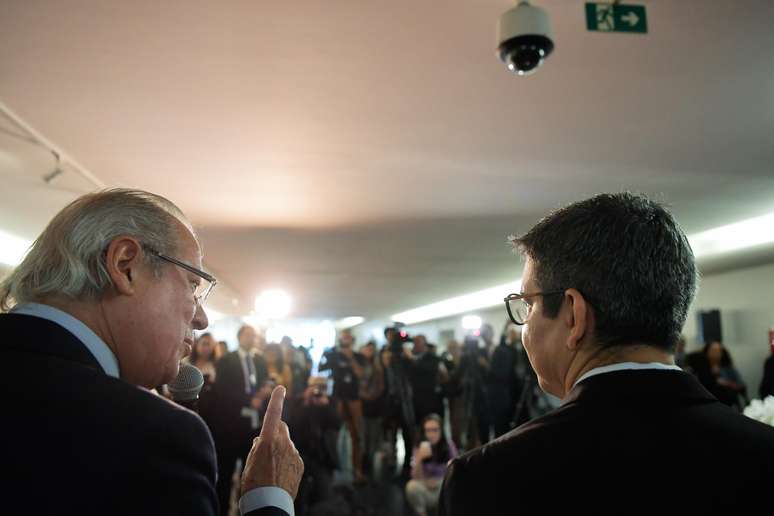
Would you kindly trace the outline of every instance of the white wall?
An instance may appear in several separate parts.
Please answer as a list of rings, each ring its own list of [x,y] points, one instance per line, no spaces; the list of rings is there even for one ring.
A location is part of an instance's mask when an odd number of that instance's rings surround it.
[[[710,275],[702,278],[697,296],[691,308],[684,330],[688,343],[688,352],[702,347],[697,341],[697,312],[715,309],[721,310],[721,322],[724,340],[741,375],[748,387],[748,395],[756,397],[762,374],[763,362],[769,353],[768,328],[774,328],[774,263]],[[461,325],[461,317],[466,313],[456,316],[407,327],[410,334],[424,333],[431,342],[438,342],[441,330],[453,330],[457,340],[461,340],[466,334]],[[496,343],[507,318],[503,305],[494,308],[473,312],[494,327]],[[374,332],[380,333],[387,321],[370,321],[354,329],[359,342],[363,343],[374,337]]]

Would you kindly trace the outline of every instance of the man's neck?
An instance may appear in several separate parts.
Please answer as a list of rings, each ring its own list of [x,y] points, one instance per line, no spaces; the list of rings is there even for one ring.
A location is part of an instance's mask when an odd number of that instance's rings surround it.
[[[609,349],[599,348],[585,352],[581,350],[572,362],[565,377],[563,397],[567,395],[579,378],[588,372],[596,368],[625,362],[642,363],[659,363],[667,365],[674,365],[674,356],[665,350],[646,344],[633,343],[625,346],[615,346]]]

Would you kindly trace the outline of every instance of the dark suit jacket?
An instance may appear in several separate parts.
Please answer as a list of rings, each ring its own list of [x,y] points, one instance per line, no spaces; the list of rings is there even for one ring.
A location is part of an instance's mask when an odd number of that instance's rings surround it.
[[[0,388],[4,394],[3,429],[0,450],[2,458],[3,512],[10,514],[217,515],[218,511],[215,492],[216,460],[211,436],[203,421],[194,413],[148,391],[107,375],[84,345],[70,332],[53,322],[25,315],[1,314],[0,319],[0,336],[5,368],[0,380]],[[285,515],[280,509],[270,508],[250,514]]]
[[[555,514],[680,514],[746,514],[765,501],[774,473],[774,428],[740,415],[717,401],[690,375],[684,372],[647,370],[614,372],[588,378],[573,389],[557,410],[519,427],[495,441],[455,459],[448,469],[441,496],[439,515]]]
[[[214,409],[214,424],[213,429],[219,449],[237,449],[239,456],[245,456],[249,450],[253,438],[258,433],[250,427],[250,419],[242,416],[241,412],[244,407],[250,407],[252,395],[245,393],[245,380],[241,360],[237,351],[225,354],[216,364],[216,381],[213,387]],[[262,359],[254,356],[253,363],[256,369],[256,386],[259,390],[267,378],[266,365]]]

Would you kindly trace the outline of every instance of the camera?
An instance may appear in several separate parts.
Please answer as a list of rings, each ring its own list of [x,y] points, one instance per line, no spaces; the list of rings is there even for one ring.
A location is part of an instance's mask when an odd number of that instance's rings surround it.
[[[548,16],[544,10],[533,6],[522,0],[518,5],[502,14],[499,20],[498,29],[498,43],[497,54],[501,61],[505,63],[509,70],[521,76],[532,74],[552,52],[554,44],[551,38],[551,30]]]
[[[402,351],[405,344],[413,342],[413,338],[409,336],[407,332],[403,328],[404,325],[400,323],[396,323],[395,325],[384,329],[384,334],[388,340],[387,344],[391,352],[395,354],[400,354]],[[388,336],[391,334],[393,335],[392,339]]]

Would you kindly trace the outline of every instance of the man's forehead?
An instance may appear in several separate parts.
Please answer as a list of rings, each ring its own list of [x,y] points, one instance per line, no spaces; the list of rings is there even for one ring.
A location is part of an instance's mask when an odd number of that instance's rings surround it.
[[[534,261],[527,256],[524,263],[522,279],[522,290],[526,291],[528,286],[530,287],[534,286]]]

